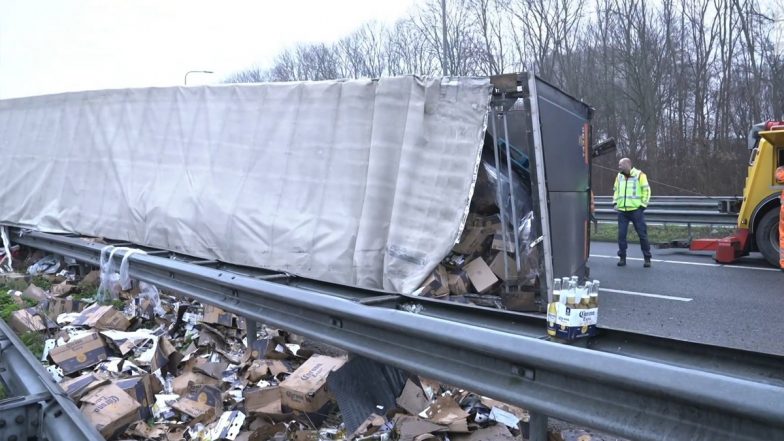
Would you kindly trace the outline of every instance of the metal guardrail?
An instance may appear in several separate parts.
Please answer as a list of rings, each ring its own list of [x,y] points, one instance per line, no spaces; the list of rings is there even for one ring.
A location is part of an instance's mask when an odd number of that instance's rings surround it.
[[[619,334],[603,351],[600,337],[590,349],[544,341],[544,321],[524,315],[396,295],[314,282],[282,284],[232,271],[213,261],[185,261],[134,253],[129,259],[131,276],[242,316],[288,330],[368,358],[529,409],[531,413],[531,440],[545,440],[547,415],[637,440],[739,440],[784,439],[784,358],[661,339],[656,344],[635,342],[638,336]],[[101,245],[73,237],[33,232],[12,239],[17,243],[98,265]],[[119,252],[113,257],[119,261],[124,255]]]
[[[39,362],[27,349],[6,323],[0,320],[0,376],[7,398],[0,400],[0,440],[81,440],[100,441],[105,440],[82,415],[78,408],[65,394]]]
[[[645,212],[646,221],[650,223],[667,223],[688,225],[695,224],[724,225],[735,225],[737,221],[737,214],[721,213],[719,209],[720,200],[740,200],[741,198],[730,196],[707,197],[697,196],[660,196],[652,197],[649,205]],[[616,221],[617,214],[612,205],[612,196],[595,196],[595,216],[597,220],[604,222]]]

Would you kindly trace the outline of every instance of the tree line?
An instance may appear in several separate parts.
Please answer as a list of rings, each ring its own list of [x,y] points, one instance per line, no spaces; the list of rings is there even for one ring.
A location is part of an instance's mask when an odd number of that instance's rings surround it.
[[[745,139],[752,124],[768,119],[779,119],[784,113],[784,59],[780,46],[783,39],[777,13],[782,5],[753,0],[602,0],[586,1],[560,0],[423,0],[406,17],[388,26],[370,22],[335,43],[300,44],[279,53],[270,67],[246,69],[229,77],[227,82],[289,81],[391,76],[405,74],[479,76],[530,70],[594,107],[594,141],[613,136],[618,141],[619,151],[596,160],[593,184],[596,194],[610,194],[618,157],[627,156],[648,173],[656,194],[740,194],[749,154]]]

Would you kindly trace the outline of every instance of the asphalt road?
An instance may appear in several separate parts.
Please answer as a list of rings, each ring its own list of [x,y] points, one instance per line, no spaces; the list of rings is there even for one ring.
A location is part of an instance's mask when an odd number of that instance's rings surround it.
[[[600,307],[600,326],[604,327],[721,346],[784,355],[784,338],[782,334],[784,311],[784,272],[769,266],[759,254],[746,257],[731,265],[718,265],[708,253],[692,253],[685,250],[653,250],[653,266],[648,269],[643,268],[642,255],[638,245],[630,243],[626,267],[617,267],[617,247],[615,243],[592,242],[589,263],[592,278],[601,280]]]

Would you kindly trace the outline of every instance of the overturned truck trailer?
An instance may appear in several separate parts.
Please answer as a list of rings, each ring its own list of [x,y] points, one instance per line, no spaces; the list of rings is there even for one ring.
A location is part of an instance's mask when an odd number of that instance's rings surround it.
[[[590,107],[528,73],[486,78],[421,78],[413,76],[366,80],[85,91],[0,101],[0,171],[6,179],[0,190],[0,223],[47,232],[102,237],[233,264],[264,268],[335,283],[407,294],[421,292],[421,285],[453,251],[482,196],[494,198],[501,220],[499,253],[523,280],[513,277],[493,285],[485,294],[521,292],[546,296],[552,276],[587,276],[590,156]],[[494,191],[481,180],[494,172]]]

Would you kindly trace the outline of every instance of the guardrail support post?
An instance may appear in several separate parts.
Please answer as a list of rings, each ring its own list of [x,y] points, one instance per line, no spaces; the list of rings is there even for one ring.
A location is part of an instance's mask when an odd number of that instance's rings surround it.
[[[529,423],[529,441],[547,441],[548,439],[547,431],[548,427],[548,417],[545,415],[537,412],[529,411],[530,418]]]
[[[247,340],[247,346],[250,347],[257,339],[257,323],[255,320],[245,317]]]

